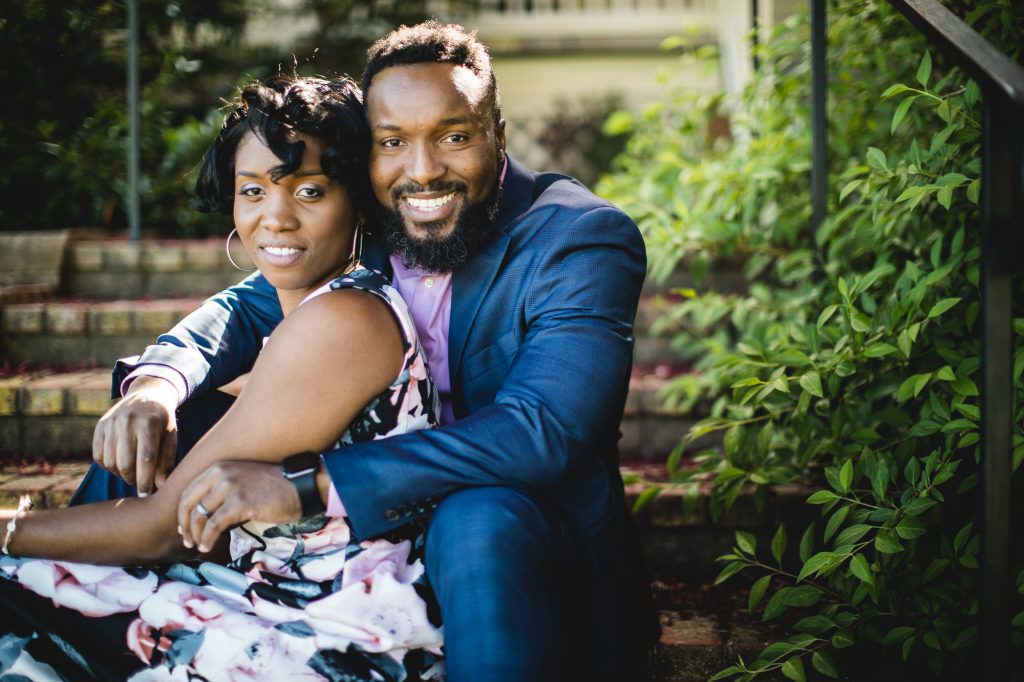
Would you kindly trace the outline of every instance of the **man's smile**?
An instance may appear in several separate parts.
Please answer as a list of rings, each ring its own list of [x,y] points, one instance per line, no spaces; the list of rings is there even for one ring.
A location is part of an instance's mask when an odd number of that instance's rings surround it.
[[[421,193],[417,196],[409,195],[404,195],[399,202],[400,210],[412,224],[437,223],[441,221],[447,222],[449,218],[453,216],[461,202],[457,200],[461,192],[456,191],[449,191],[443,194],[426,195]]]

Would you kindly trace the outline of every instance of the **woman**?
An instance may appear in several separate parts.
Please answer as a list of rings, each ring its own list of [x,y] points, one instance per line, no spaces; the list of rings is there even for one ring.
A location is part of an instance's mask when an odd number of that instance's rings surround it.
[[[415,528],[391,538],[359,542],[343,518],[316,514],[289,525],[248,524],[232,531],[230,569],[206,561],[193,569],[178,563],[165,572],[99,567],[150,564],[195,556],[180,538],[179,501],[191,482],[221,460],[282,461],[299,451],[320,452],[334,446],[434,425],[436,399],[407,309],[384,278],[358,264],[358,197],[365,182],[368,137],[358,90],[352,81],[279,77],[246,87],[203,161],[197,186],[199,201],[209,209],[230,213],[245,249],[277,292],[286,318],[271,336],[235,404],[179,464],[156,494],[60,510],[19,512],[4,540],[4,554],[42,559],[0,558],[0,571],[10,605],[36,620],[36,637],[59,620],[66,631],[115,632],[77,646],[81,667],[96,668],[100,652],[106,675],[121,673],[127,649],[149,666],[137,678],[415,680],[439,677],[440,631],[423,574],[420,539]],[[28,663],[32,647],[48,642],[23,635],[0,640],[0,652],[21,649],[21,657],[0,654],[0,662]],[[37,613],[41,599],[10,587],[12,581],[65,607],[48,621]],[[207,496],[192,514],[215,514],[218,502]],[[81,677],[82,670],[64,668],[68,677]]]

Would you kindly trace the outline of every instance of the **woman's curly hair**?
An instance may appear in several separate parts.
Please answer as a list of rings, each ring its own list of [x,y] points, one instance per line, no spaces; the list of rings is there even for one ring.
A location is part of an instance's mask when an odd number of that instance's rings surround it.
[[[280,75],[244,86],[238,94],[234,110],[226,117],[217,137],[205,154],[201,162],[195,191],[197,208],[203,212],[231,214],[234,201],[235,159],[240,142],[247,132],[255,134],[283,162],[270,171],[275,182],[299,169],[305,148],[304,142],[294,139],[293,133],[302,133],[320,138],[324,143],[324,151],[320,159],[322,171],[332,180],[348,188],[358,208],[362,207],[368,191],[367,161],[370,136],[364,113],[361,91],[353,80],[346,75],[332,80],[308,77],[290,77]]]

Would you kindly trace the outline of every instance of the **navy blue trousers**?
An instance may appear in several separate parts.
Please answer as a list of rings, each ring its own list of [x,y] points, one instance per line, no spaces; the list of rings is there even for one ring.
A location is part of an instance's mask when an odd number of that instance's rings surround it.
[[[448,682],[544,682],[551,680],[603,678],[592,670],[596,656],[579,654],[601,639],[588,632],[594,621],[582,615],[574,571],[574,547],[564,522],[552,508],[522,490],[499,486],[461,490],[448,496],[438,506],[429,521],[426,543],[426,573],[436,594],[444,625],[446,666]],[[182,457],[231,404],[233,398],[214,392],[194,399],[179,410],[178,458]],[[71,505],[137,495],[135,489],[94,464],[71,501]]]

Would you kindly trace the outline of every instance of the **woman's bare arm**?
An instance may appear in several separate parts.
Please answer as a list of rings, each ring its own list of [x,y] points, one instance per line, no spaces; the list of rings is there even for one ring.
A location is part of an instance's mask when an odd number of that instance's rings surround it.
[[[297,308],[277,329],[255,365],[244,392],[222,419],[202,438],[154,495],[140,499],[131,498],[64,509],[31,512],[20,518],[9,547],[11,554],[117,565],[168,560],[184,553],[177,531],[178,498],[188,483],[218,460],[281,461],[292,454],[308,450],[316,452],[330,447],[361,409],[395,379],[401,368],[403,349],[398,325],[385,304],[369,293],[347,290],[321,296]]]

